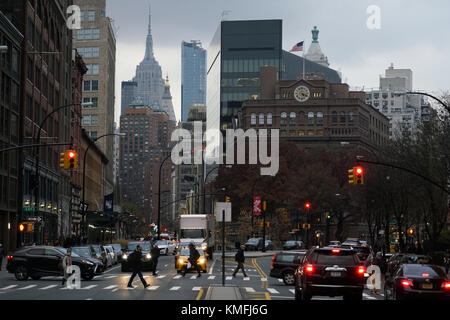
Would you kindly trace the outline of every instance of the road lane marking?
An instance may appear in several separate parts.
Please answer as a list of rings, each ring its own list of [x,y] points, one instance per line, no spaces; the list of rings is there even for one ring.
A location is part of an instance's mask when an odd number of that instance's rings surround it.
[[[166,277],[166,275],[161,275],[156,277],[157,279],[161,279]]]
[[[8,290],[16,287],[19,285],[11,285],[0,289],[1,290]]]
[[[117,287],[117,285],[113,285],[109,286],[102,289],[107,290],[113,289]]]
[[[210,268],[210,269],[208,273],[209,274],[211,275],[213,271],[213,269],[217,260],[217,258],[216,258],[213,263],[211,267]]]
[[[175,286],[170,289],[168,290],[171,291],[176,291],[180,289],[182,287],[176,286]]]
[[[226,280],[232,280],[233,277],[231,276],[226,276]]]
[[[178,279],[182,277],[182,275],[177,275],[172,279]]]
[[[115,292],[120,289],[116,288],[113,290],[111,291],[113,292]]]
[[[243,280],[245,281],[249,281],[250,279],[250,277],[244,277]]]
[[[201,287],[194,287],[193,286],[192,291],[197,291],[201,290]]]
[[[148,290],[153,290],[151,291],[156,290],[160,287],[158,286],[151,286],[146,289]]]
[[[273,294],[279,294],[279,293],[276,289],[270,288],[266,288],[267,290],[268,291]]]
[[[249,287],[245,287],[246,291],[249,292],[255,292],[255,290],[253,288]]]
[[[261,278],[261,281],[265,282],[268,281],[267,278]]]
[[[195,300],[200,300],[200,299],[203,294],[203,289],[200,289],[198,294]]]
[[[196,276],[191,276],[190,280],[191,279],[196,279],[198,277]]]
[[[289,289],[289,291],[293,294],[295,294],[295,290],[293,289]]]
[[[57,285],[51,285],[38,289],[41,290],[47,290],[51,288],[57,287]]]
[[[109,279],[118,277],[118,275],[113,275],[105,277],[105,279]]]
[[[278,282],[281,282],[279,283],[283,282],[283,279],[278,279]]]
[[[212,280],[216,278],[216,276],[209,276],[208,279]]]
[[[91,285],[86,287],[80,288],[84,290],[89,290],[95,287],[97,287],[97,285]]]
[[[108,270],[103,272],[103,273],[107,273],[120,267],[120,265],[117,266],[112,268]]]
[[[36,287],[38,285],[34,284],[36,285],[31,285],[17,289],[20,290],[25,290]]]

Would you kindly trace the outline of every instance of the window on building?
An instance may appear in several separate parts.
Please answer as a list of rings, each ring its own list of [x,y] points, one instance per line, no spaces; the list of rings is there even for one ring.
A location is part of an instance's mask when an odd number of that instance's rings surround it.
[[[260,113],[259,116],[259,125],[264,125],[264,119],[265,121],[264,117],[265,119],[264,113]]]
[[[268,113],[267,116],[267,125],[272,125],[272,113]]]
[[[86,64],[87,70],[88,68],[86,75],[98,75],[99,73],[99,64]]]
[[[316,135],[319,136],[323,136],[324,132],[322,129],[320,129],[316,131]]]
[[[92,29],[82,29],[78,30],[77,35],[77,40],[98,40],[100,37],[100,31],[98,28],[94,28]]]
[[[314,131],[312,130],[307,130],[307,135],[310,136],[314,136]]]
[[[83,106],[83,108],[97,108],[98,106],[98,97],[84,97],[83,99],[83,103],[87,103],[92,102],[92,105],[90,106]]]
[[[88,11],[88,21],[91,22],[95,21],[95,11]]]
[[[322,112],[318,112],[317,115],[317,124],[319,125],[323,125],[323,114]]]
[[[81,48],[77,48],[77,52],[84,58],[92,58],[99,57],[99,47],[79,47]]]
[[[349,121],[351,124],[354,120],[354,113],[353,112],[349,112]]]
[[[344,111],[341,111],[340,114],[340,123],[345,123],[346,121],[346,115]]]
[[[337,113],[336,111],[333,111],[331,115],[332,121],[332,123],[336,123],[338,122],[338,118]]]
[[[251,125],[256,125],[256,115],[255,113],[251,113]]]
[[[287,114],[286,112],[282,112],[280,116],[280,124],[282,125],[286,125],[287,123]]]
[[[88,81],[84,81],[83,87],[83,91],[85,92],[94,91],[98,91],[98,80],[86,80]]]
[[[309,112],[308,115],[308,125],[313,125],[314,123],[314,114],[313,112]]]
[[[290,115],[290,124],[292,125],[296,124],[296,114],[295,112],[291,112]]]
[[[85,15],[85,11],[80,11],[80,21],[83,22],[84,22],[85,18],[84,20]]]

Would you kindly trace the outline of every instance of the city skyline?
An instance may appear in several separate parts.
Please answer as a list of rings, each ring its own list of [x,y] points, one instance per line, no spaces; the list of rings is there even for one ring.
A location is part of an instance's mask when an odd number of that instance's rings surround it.
[[[308,50],[312,40],[311,31],[315,25],[320,29],[320,44],[324,54],[329,58],[330,68],[343,72],[343,81],[354,87],[377,88],[379,81],[379,77],[392,62],[398,67],[412,69],[415,74],[413,88],[437,93],[449,87],[449,81],[445,76],[450,68],[444,64],[450,50],[450,45],[441,41],[445,36],[445,31],[450,24],[446,18],[444,9],[437,11],[425,3],[413,3],[381,1],[374,3],[381,8],[381,30],[368,30],[366,22],[370,15],[365,11],[374,1],[361,1],[357,3],[345,1],[341,4],[336,4],[330,1],[318,4],[311,1],[303,1],[301,5],[295,1],[282,1],[276,4],[251,1],[243,3],[236,1],[215,1],[211,3],[201,0],[191,4],[178,1],[162,2],[138,0],[129,5],[125,11],[118,0],[109,0],[107,4],[110,15],[114,21],[117,39],[117,67],[116,92],[120,92],[120,82],[131,78],[137,65],[144,55],[148,18],[146,13],[150,2],[152,7],[152,23],[155,57],[160,62],[164,77],[167,73],[170,79],[176,119],[181,120],[181,44],[183,40],[198,39],[207,48],[219,23],[224,10],[232,10],[223,18],[228,20],[283,19],[283,49],[288,50],[298,41],[305,40],[305,50]],[[439,1],[441,8],[450,8],[450,4]],[[116,110],[120,110],[120,97],[116,98]],[[435,29],[431,33],[425,25],[433,25]],[[420,24],[411,24],[411,21],[420,21]],[[185,24],[183,28],[178,28],[181,22]],[[167,11],[172,13],[168,19]],[[118,115],[121,112],[116,112],[116,123]],[[302,9],[309,14],[302,14]]]

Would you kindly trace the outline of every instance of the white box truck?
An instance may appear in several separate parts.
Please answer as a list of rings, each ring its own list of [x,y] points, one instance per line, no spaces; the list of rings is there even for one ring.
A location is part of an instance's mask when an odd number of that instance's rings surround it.
[[[180,215],[180,221],[179,239],[180,243],[188,243],[193,242],[197,247],[201,247],[203,250],[209,254],[209,258],[212,258],[212,253],[214,249],[214,235],[215,219],[214,215],[202,214],[186,214],[184,215]]]

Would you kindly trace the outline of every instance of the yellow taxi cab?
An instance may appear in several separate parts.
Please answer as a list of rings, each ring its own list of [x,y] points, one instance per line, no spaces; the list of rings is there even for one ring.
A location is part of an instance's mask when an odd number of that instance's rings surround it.
[[[188,264],[188,260],[190,255],[190,251],[188,247],[185,247],[181,248],[177,253],[175,257],[176,261],[175,267],[176,266],[177,273],[181,273],[183,266],[187,266]],[[208,272],[207,271],[207,258],[208,254],[207,254],[200,248],[196,248],[200,254],[200,258],[198,260],[197,264],[201,267],[201,271],[204,273]],[[194,269],[190,268],[189,267],[188,271]]]

